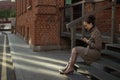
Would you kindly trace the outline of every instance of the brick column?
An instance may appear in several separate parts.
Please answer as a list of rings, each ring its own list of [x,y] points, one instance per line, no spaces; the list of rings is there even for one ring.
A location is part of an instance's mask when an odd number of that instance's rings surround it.
[[[36,44],[32,45],[34,51],[44,50],[59,49],[61,48],[60,43],[60,20],[59,13],[60,15],[59,7],[63,7],[64,5],[64,0],[39,0],[38,2],[39,4],[37,5],[38,11],[37,15],[36,13],[37,18],[35,22],[35,40],[34,40],[35,42],[34,43]]]

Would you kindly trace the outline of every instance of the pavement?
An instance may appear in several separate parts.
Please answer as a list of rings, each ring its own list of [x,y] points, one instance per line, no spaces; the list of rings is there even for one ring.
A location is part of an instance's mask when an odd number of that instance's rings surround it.
[[[63,68],[68,61],[70,56],[70,51],[66,50],[59,50],[49,51],[33,52],[29,45],[20,37],[17,36],[13,34],[8,33],[8,37],[9,41],[10,49],[12,56],[13,63],[15,71],[16,79],[17,80],[68,80],[67,76],[63,75],[60,75],[58,71],[59,69]]]

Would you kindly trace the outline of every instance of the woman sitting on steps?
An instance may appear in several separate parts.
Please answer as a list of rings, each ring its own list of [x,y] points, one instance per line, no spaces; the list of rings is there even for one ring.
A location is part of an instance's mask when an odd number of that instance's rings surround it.
[[[90,37],[89,39],[85,38],[85,37],[80,40],[84,41],[87,45],[87,47],[83,47],[79,46],[73,48],[72,51],[71,56],[68,63],[64,69],[63,70],[59,70],[60,72],[60,74],[67,74],[65,75],[69,74],[73,74],[75,66],[74,65],[76,61],[78,55],[80,55],[80,56],[84,61],[85,63],[90,64],[100,58],[101,54],[101,52],[100,52],[102,48],[102,40],[100,31],[99,31],[95,25],[95,17],[92,15],[91,15],[87,17],[83,23],[85,29],[89,32],[90,32]]]

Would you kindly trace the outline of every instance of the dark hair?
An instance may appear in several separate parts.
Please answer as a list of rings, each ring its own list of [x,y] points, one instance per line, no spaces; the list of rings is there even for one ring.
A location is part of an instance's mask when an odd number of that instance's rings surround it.
[[[86,22],[90,24],[91,23],[92,23],[94,28],[95,24],[95,16],[91,15],[89,15],[85,20]]]

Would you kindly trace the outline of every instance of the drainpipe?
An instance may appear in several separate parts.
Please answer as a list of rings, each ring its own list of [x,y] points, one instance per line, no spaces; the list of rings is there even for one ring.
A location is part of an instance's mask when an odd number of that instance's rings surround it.
[[[112,44],[115,43],[115,17],[116,5],[116,0],[113,0],[111,1],[115,4],[112,5],[112,18],[111,16],[112,21],[111,26],[112,24],[111,31],[111,42]]]

